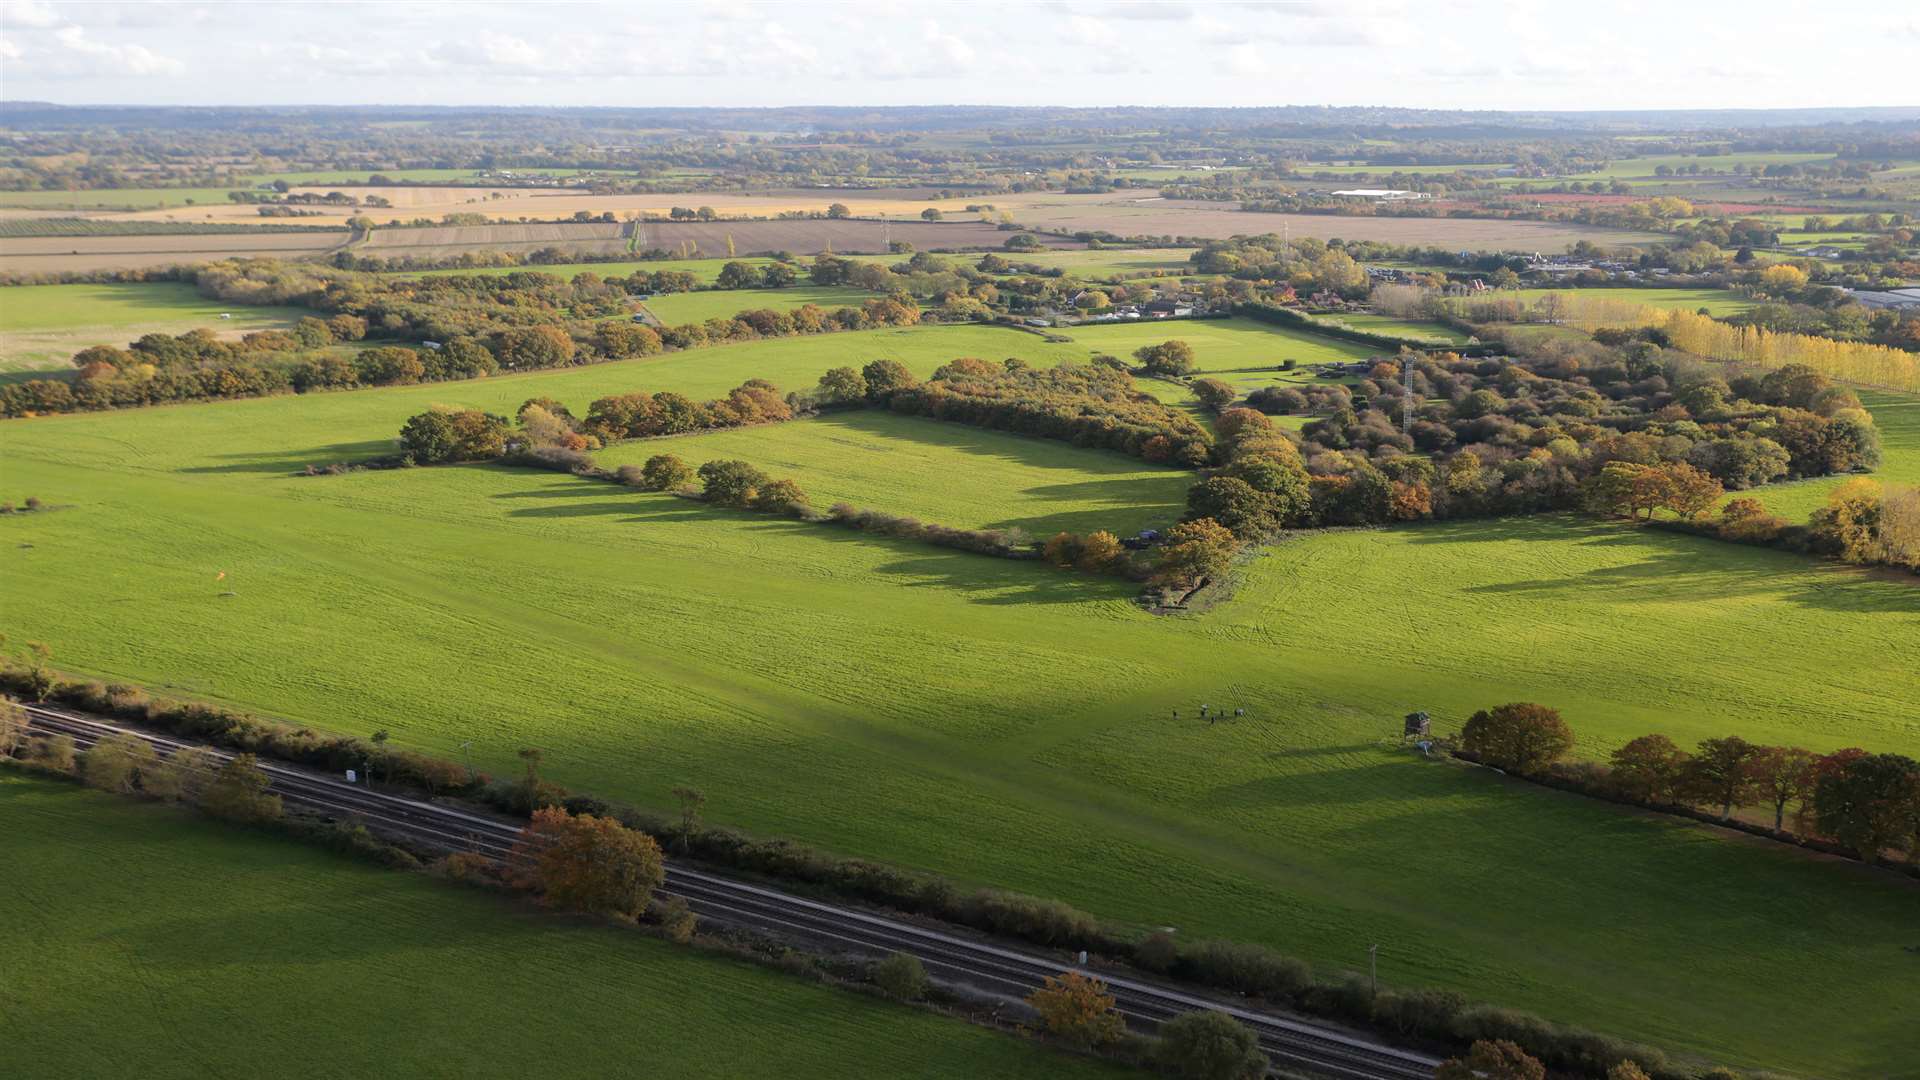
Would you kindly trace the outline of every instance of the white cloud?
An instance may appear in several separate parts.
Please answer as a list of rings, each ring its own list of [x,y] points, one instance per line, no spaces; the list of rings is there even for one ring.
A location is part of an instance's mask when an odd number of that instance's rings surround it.
[[[144,77],[155,75],[170,76],[184,74],[187,67],[180,61],[154,52],[141,44],[118,45],[94,41],[88,37],[84,28],[78,25],[67,25],[56,30],[53,36],[58,43],[70,52],[100,62],[97,75],[127,74]]]
[[[0,28],[15,29],[24,27],[47,28],[57,25],[61,20],[49,5],[38,0],[9,0],[0,6]]]
[[[976,50],[966,40],[943,30],[932,19],[923,23],[923,39],[939,60],[959,74],[975,65],[977,58]]]

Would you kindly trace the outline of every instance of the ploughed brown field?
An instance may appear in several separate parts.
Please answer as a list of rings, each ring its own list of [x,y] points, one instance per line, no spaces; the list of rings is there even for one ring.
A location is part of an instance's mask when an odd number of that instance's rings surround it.
[[[391,207],[301,205],[303,224],[343,225],[352,217],[364,215],[378,223],[422,217],[437,218],[447,213],[480,214],[498,220],[566,218],[581,210],[596,215],[610,212],[623,220],[630,215],[666,216],[673,207],[710,207],[723,216],[772,218],[783,212],[824,213],[831,203],[847,204],[855,216],[914,218],[931,206],[951,216],[976,216],[965,211],[967,204],[995,203],[995,197],[986,195],[940,200],[933,188],[859,189],[782,189],[759,193],[696,192],[596,195],[574,188],[484,188],[453,186],[314,186],[293,188],[296,193],[324,194],[333,190],[359,197],[377,196],[389,200]],[[254,204],[205,204],[150,209],[113,215],[131,220],[234,223],[249,224],[265,221]],[[32,216],[75,216],[71,210],[32,210]]]
[[[0,270],[27,273],[139,268],[214,261],[237,256],[292,258],[316,255],[344,246],[351,235],[345,229],[337,232],[53,237],[0,238]]]
[[[1293,237],[1337,238],[1471,250],[1492,249],[1557,252],[1580,240],[1618,244],[1657,240],[1655,234],[1538,221],[1242,212],[1237,203],[1165,199],[1136,193],[1081,195],[1048,193],[988,199],[1022,225],[1063,231],[1104,230],[1123,236],[1180,236],[1212,239],[1288,231]]]

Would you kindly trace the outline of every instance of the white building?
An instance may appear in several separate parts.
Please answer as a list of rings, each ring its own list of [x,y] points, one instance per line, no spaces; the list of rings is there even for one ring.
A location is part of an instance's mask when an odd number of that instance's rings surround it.
[[[1425,199],[1431,197],[1425,193],[1398,189],[1382,189],[1365,188],[1359,189],[1336,190],[1330,193],[1335,197],[1367,199],[1375,201],[1401,201]]]

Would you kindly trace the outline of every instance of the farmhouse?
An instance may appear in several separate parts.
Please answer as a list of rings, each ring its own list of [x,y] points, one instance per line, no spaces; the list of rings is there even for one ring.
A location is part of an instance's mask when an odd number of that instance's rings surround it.
[[[1361,188],[1332,191],[1332,197],[1363,199],[1379,202],[1419,200],[1431,197],[1425,193],[1399,189],[1386,189]]]

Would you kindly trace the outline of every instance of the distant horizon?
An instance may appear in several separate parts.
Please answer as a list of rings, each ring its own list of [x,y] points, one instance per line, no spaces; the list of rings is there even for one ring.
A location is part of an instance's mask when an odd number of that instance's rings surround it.
[[[851,110],[874,111],[984,110],[1011,112],[1047,110],[1094,111],[1193,111],[1248,112],[1294,110],[1378,110],[1445,115],[1659,116],[1673,114],[1906,113],[1920,119],[1920,99],[1913,104],[1885,105],[1836,105],[1777,107],[1659,106],[1624,108],[1468,107],[1457,108],[1414,106],[1385,103],[1352,104],[1296,103],[1257,105],[1154,104],[1121,102],[1090,104],[1067,102],[1016,104],[970,102],[840,104],[817,102],[770,104],[522,104],[503,102],[450,103],[389,101],[349,102],[320,100],[263,104],[106,101],[62,101],[49,99],[0,97],[0,107],[47,106],[56,108],[154,110],[179,109],[208,110],[224,109],[275,110],[310,109],[365,110],[508,110],[666,112],[677,111],[762,111]]]
[[[1036,0],[926,0],[907,13],[881,0],[695,0],[691,2],[572,0],[528,6],[448,3],[77,3],[66,0],[0,0],[0,59],[11,99],[94,105],[133,103],[212,108],[240,96],[260,105],[360,104],[582,107],[697,101],[710,108],[759,108],[797,99],[839,106],[972,101],[999,108],[1146,96],[1177,107],[1224,105],[1244,100],[1324,100],[1331,107],[1394,107],[1513,112],[1710,111],[1861,107],[1845,103],[1910,96],[1913,54],[1920,51],[1920,16],[1890,5],[1851,10],[1844,21],[1790,0],[1711,0],[1677,5],[1617,0],[1557,8],[1505,0],[1459,0],[1444,7],[1394,0]],[[1419,100],[1419,106],[1370,106],[1384,92]]]

